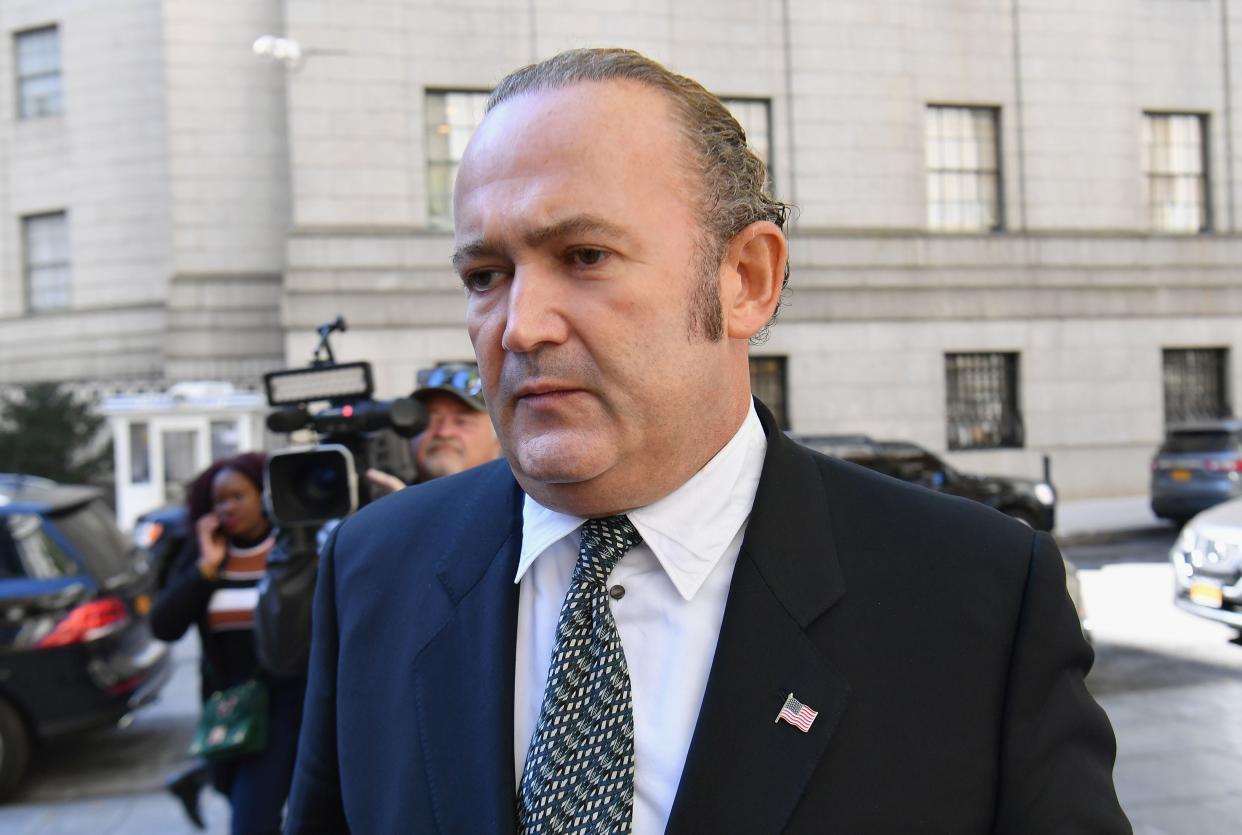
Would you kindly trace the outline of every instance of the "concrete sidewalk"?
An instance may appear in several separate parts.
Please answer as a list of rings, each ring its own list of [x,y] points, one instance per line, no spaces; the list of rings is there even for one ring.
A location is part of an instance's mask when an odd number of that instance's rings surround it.
[[[1058,502],[1056,526],[1054,534],[1061,544],[1101,541],[1169,530],[1172,524],[1156,517],[1150,510],[1148,495],[1084,499]]]

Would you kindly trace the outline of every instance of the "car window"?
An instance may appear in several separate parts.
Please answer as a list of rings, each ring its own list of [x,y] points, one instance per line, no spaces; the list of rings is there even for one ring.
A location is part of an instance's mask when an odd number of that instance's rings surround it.
[[[117,528],[107,507],[103,502],[97,500],[52,517],[54,523],[76,550],[92,575],[100,582],[130,570],[129,545]]]
[[[1230,432],[1221,430],[1204,430],[1202,431],[1181,431],[1170,433],[1161,451],[1165,453],[1206,453],[1231,451],[1234,447],[1234,440]]]
[[[80,568],[70,555],[63,550],[45,530],[40,516],[33,514],[13,514],[0,518],[0,578],[54,579],[80,574]]]

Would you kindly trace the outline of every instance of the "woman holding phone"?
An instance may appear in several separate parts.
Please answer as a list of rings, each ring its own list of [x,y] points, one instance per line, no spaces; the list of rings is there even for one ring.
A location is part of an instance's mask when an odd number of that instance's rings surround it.
[[[275,531],[264,511],[262,500],[264,453],[248,453],[214,463],[194,480],[187,499],[188,520],[194,534],[172,568],[169,581],[154,605],[150,618],[153,634],[164,641],[178,641],[192,624],[198,629],[202,650],[203,697],[264,676],[256,658],[253,628],[259,580],[263,577],[268,556],[275,543]],[[210,764],[212,785],[231,801],[233,835],[266,835],[280,832],[282,811],[292,778],[304,683],[269,681],[267,745],[260,752]],[[169,785],[197,825],[197,787],[191,775]]]

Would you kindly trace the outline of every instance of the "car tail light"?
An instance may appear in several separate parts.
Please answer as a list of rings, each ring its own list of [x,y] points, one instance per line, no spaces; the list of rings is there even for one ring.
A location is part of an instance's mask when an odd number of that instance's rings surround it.
[[[42,649],[89,642],[113,633],[124,627],[129,622],[129,616],[123,602],[117,598],[105,598],[76,606],[46,635],[35,644]]]
[[[1242,472],[1242,458],[1232,460],[1205,459],[1203,463],[1204,469],[1215,472]]]

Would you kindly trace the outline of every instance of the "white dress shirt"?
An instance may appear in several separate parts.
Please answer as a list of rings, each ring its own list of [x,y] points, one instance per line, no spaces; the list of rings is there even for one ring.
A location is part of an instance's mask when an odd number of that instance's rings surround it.
[[[633,833],[664,833],[684,765],[711,667],[730,582],[756,492],[766,450],[766,438],[753,405],[732,440],[685,484],[663,499],[627,514],[643,539],[617,562],[607,584],[625,588],[622,598],[608,597],[630,671],[635,730],[635,783]],[[522,549],[515,582],[520,583],[516,654],[514,731],[515,773],[519,785],[527,751],[536,729],[561,609],[577,559],[582,519],[547,509],[527,496],[524,503]]]

